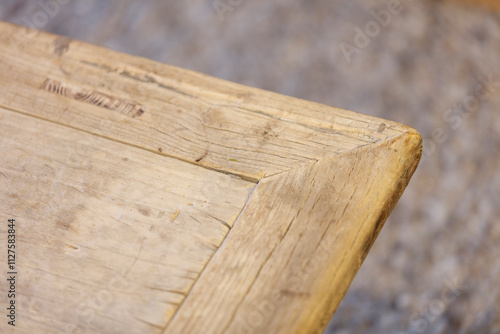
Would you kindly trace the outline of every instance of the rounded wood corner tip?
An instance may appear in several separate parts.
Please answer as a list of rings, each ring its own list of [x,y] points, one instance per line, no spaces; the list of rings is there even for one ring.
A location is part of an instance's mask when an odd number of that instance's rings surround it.
[[[406,131],[405,131],[400,135],[393,139],[400,144],[404,148],[403,152],[405,152],[409,159],[417,160],[420,160],[422,154],[423,140],[422,135],[415,129],[408,126],[404,126]]]
[[[423,151],[423,140],[422,136],[419,132],[412,128],[408,127],[408,131],[407,131],[400,136],[398,138],[402,147],[402,156],[399,157],[405,161],[403,169],[403,174],[402,178],[404,181],[404,186],[402,190],[407,186],[409,182],[417,168],[421,159]]]
[[[417,160],[417,164],[420,159],[422,155],[423,145],[423,139],[421,134],[416,130],[412,128],[409,128],[409,131],[404,134],[405,142],[411,153],[411,157]]]

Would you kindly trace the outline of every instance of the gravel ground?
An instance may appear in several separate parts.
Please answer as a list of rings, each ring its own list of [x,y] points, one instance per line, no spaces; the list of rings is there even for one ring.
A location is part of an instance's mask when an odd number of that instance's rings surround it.
[[[419,130],[424,138],[424,158],[411,183],[386,225],[328,328],[326,333],[500,333],[500,10],[468,6],[462,1],[421,1],[401,0],[399,7],[391,6],[392,1],[233,0],[184,1],[124,0],[58,0],[65,5],[45,8],[49,14],[40,14],[46,1],[3,0],[0,4],[0,19],[49,31],[253,86],[405,123]],[[379,18],[383,24],[377,25],[373,14],[385,10]]]

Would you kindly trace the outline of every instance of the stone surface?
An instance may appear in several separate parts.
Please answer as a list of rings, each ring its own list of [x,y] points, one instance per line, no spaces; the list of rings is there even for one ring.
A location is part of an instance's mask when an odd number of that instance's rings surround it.
[[[0,3],[0,19],[60,34],[242,83],[405,123],[419,130],[425,138],[424,158],[394,213],[390,218],[328,328],[326,333],[500,333],[500,11],[465,5],[461,2],[401,0],[398,8],[377,28],[373,14],[389,8],[390,1],[349,1],[265,0],[239,1],[220,0],[228,11],[216,13],[213,1],[93,0],[84,1],[58,0],[65,5],[54,5],[54,0],[31,1],[5,0]],[[341,46],[354,45],[357,40],[359,48],[354,51],[349,62],[344,55]],[[372,36],[356,38],[355,26]],[[489,78],[491,82],[486,90],[476,88]]]

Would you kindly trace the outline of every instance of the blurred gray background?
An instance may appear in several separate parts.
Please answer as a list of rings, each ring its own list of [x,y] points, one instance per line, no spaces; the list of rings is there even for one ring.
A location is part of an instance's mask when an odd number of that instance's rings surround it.
[[[152,0],[59,0],[60,6],[45,5],[55,0],[28,1],[3,0],[0,4],[0,19],[79,39],[128,53],[195,70],[236,82],[397,121],[415,127],[424,136],[424,157],[406,192],[379,237],[328,328],[326,333],[500,333],[500,8],[467,4],[462,1],[401,0],[395,8],[395,1],[225,0],[158,1]]]

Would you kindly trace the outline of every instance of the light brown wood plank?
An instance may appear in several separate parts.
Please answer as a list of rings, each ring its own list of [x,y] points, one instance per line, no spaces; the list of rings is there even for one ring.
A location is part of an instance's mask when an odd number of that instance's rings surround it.
[[[79,333],[161,333],[206,264],[221,244],[237,216],[241,211],[254,184],[199,167],[13,112],[0,108],[0,177],[2,189],[0,211],[2,219],[15,218],[17,223],[19,287],[18,292],[19,312],[17,333],[38,333],[47,325],[47,332],[62,333],[75,326]],[[2,228],[0,234],[3,246],[7,242],[6,229]],[[4,333],[9,329],[5,321],[0,321],[0,332]],[[2,256],[2,269],[7,267]]]
[[[194,72],[115,52],[84,43],[49,34],[32,31],[5,23],[0,23],[0,88],[3,93],[0,97],[0,105],[153,151],[206,167],[239,175],[255,181],[328,156],[348,151],[359,146],[373,143],[407,131],[407,127],[388,121],[232,83]]]

